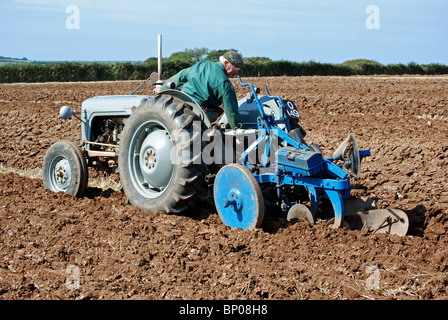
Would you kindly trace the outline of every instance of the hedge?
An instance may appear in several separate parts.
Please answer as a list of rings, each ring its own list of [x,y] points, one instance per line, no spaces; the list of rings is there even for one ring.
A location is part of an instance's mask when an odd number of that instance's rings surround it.
[[[17,64],[0,66],[0,83],[29,82],[43,82],[98,81],[121,80],[143,80],[148,78],[152,72],[157,72],[157,61],[151,61],[146,63],[132,63],[128,62],[122,63],[84,63],[68,62],[41,64]],[[353,60],[339,64],[321,63],[312,61],[306,62],[294,62],[281,60],[279,61],[248,61],[245,68],[241,69],[240,74],[244,76],[256,77],[261,76],[311,76],[315,75],[326,76],[375,75],[401,75],[408,74],[435,75],[448,74],[448,66],[436,63],[424,65],[420,65],[413,62],[406,64],[393,64],[385,65],[369,60]],[[163,61],[163,78],[167,78],[184,68],[189,67],[192,63],[175,61]]]

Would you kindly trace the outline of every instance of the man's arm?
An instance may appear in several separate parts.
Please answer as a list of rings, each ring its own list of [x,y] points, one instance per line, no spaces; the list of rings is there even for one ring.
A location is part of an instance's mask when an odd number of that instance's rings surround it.
[[[222,100],[223,108],[227,117],[229,124],[232,129],[241,128],[245,129],[245,127],[238,109],[238,103],[234,87],[229,81],[225,81],[222,85]]]
[[[160,92],[168,89],[167,84],[167,83],[172,82],[174,82],[177,88],[178,87],[179,87],[186,83],[188,81],[187,78],[188,73],[189,75],[190,69],[191,68],[187,68],[182,70],[175,75],[171,77],[167,80],[164,83],[160,88],[159,91]]]

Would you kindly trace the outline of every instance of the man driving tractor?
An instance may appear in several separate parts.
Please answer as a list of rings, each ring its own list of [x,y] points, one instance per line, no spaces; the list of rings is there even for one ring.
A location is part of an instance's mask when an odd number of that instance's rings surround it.
[[[171,82],[177,87],[182,87],[181,91],[187,94],[191,97],[202,107],[207,110],[209,108],[218,108],[222,105],[230,126],[232,129],[241,128],[245,128],[238,109],[238,103],[235,90],[229,78],[238,73],[239,69],[245,66],[242,58],[235,50],[229,50],[219,58],[219,62],[214,62],[206,60],[201,61],[188,68],[182,70],[170,78],[161,86],[157,86],[153,89],[156,94],[160,92],[168,89],[167,84]]]

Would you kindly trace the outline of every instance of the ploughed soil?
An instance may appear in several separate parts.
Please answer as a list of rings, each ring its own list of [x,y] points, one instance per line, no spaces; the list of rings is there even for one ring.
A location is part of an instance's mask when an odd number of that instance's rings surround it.
[[[423,299],[448,299],[448,77],[376,77],[290,77],[242,79],[262,88],[267,84],[271,94],[295,101],[302,118],[301,123],[307,132],[306,142],[318,144],[328,157],[351,132],[355,134],[360,149],[370,149],[372,154],[362,162],[360,177],[352,191],[355,196],[375,198],[380,208],[398,208],[407,212],[410,222],[408,235],[373,234],[366,231],[330,228],[326,223],[288,222],[282,218],[266,219],[261,228],[254,231],[232,229],[222,224],[214,206],[198,199],[196,209],[177,215],[142,212],[125,203],[125,195],[117,190],[90,186],[83,198],[45,191],[41,178],[28,175],[41,169],[46,150],[60,139],[81,143],[80,122],[75,118],[63,121],[58,116],[60,106],[67,105],[78,111],[83,100],[98,95],[129,94],[140,82],[57,83],[0,85],[0,167],[4,170],[0,177],[0,299],[255,299],[289,300],[296,299]],[[239,99],[249,91],[232,79]],[[99,179],[102,175],[89,169],[90,179]],[[147,84],[138,93],[153,94]]]

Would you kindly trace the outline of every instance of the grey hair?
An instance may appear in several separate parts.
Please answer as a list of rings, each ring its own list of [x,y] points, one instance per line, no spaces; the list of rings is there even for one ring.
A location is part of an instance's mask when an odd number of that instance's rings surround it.
[[[220,56],[219,59],[220,62],[224,64],[225,61],[229,62],[228,61],[228,60],[222,56]]]

